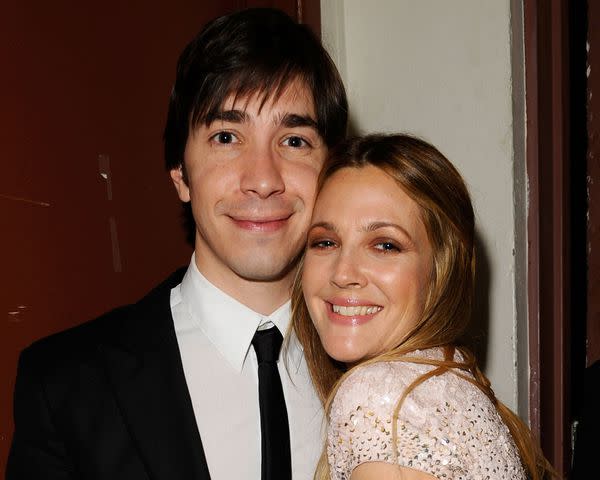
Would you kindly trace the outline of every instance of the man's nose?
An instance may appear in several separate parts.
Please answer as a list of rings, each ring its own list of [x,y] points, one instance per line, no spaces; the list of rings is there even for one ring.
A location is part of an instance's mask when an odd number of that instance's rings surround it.
[[[258,145],[247,151],[244,159],[245,165],[240,183],[240,187],[243,192],[256,195],[262,198],[267,198],[272,195],[281,193],[285,191],[285,183],[282,174],[282,160],[270,145]]]

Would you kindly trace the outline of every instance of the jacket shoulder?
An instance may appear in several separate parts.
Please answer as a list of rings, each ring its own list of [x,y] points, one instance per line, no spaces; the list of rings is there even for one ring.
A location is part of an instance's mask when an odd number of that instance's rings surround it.
[[[95,319],[40,339],[34,342],[22,351],[20,357],[20,364],[33,362],[47,368],[52,364],[59,364],[64,361],[70,362],[78,358],[82,358],[97,350],[98,346],[115,334],[121,327],[135,306],[127,305],[112,310]]]
[[[153,336],[152,330],[161,328],[166,321],[170,311],[170,290],[180,282],[186,270],[181,268],[148,293],[145,297],[133,304],[118,307],[94,319],[79,325],[43,338],[36,341],[22,351],[20,358],[20,364],[33,362],[44,370],[64,364],[74,365],[94,355],[102,345],[117,343],[122,339],[132,337],[138,330],[141,335]]]

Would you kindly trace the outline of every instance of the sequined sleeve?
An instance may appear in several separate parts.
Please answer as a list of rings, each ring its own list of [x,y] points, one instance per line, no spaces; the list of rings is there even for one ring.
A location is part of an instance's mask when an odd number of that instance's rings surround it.
[[[407,362],[387,362],[360,367],[349,376],[340,387],[332,404],[328,433],[328,456],[332,480],[348,480],[354,468],[364,462],[379,461],[401,465],[428,473],[439,479],[465,480],[469,479],[518,480],[525,478],[514,442],[496,410],[487,397],[474,385],[451,372],[429,379],[408,394],[398,416],[396,450],[392,440],[392,421],[394,409],[403,392],[412,381],[434,367]]]

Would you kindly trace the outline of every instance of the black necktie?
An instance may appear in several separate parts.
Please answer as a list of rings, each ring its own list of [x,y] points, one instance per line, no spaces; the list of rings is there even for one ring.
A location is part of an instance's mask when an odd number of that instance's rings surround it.
[[[277,361],[283,339],[281,334],[275,326],[269,329],[257,331],[252,341],[258,361],[259,397],[261,428],[261,480],[284,480],[291,479],[291,460],[288,418],[282,386],[277,366]]]

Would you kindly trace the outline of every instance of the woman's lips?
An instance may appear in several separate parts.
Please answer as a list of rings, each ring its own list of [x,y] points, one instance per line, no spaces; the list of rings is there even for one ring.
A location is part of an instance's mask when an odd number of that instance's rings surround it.
[[[354,299],[336,299],[338,300],[327,301],[326,303],[328,316],[331,322],[336,324],[348,326],[357,326],[369,322],[384,308],[371,302]]]

